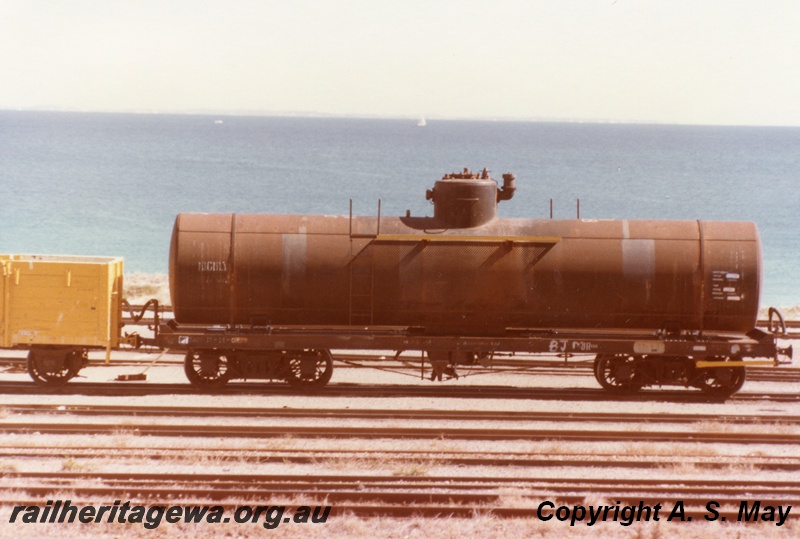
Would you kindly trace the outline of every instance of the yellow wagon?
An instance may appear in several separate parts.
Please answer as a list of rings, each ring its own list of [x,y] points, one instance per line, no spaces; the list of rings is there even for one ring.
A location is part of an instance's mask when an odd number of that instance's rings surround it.
[[[99,257],[44,255],[0,255],[0,348],[28,349],[28,369],[34,381],[55,386],[64,383],[77,374],[86,363],[88,348],[105,349],[108,353],[119,345],[122,323],[123,259],[116,257]]]

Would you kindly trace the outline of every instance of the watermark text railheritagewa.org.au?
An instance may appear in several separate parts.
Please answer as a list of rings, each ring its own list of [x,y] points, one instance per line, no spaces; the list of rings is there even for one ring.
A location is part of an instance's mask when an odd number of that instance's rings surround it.
[[[239,524],[259,525],[266,529],[274,529],[282,525],[303,524],[323,524],[328,521],[332,506],[243,505],[235,507],[216,505],[144,505],[127,501],[116,500],[111,504],[73,504],[71,500],[48,500],[42,504],[12,506],[7,523],[12,525],[87,524],[138,524],[147,529],[155,529],[164,524]],[[698,511],[697,507],[688,510],[684,501],[677,501],[672,504],[648,504],[644,501],[631,505],[620,503],[605,505],[560,505],[554,501],[546,500],[531,508],[532,519],[558,526],[594,526],[600,523],[613,523],[625,527],[643,522],[660,521],[671,523],[686,523],[694,519],[707,522],[739,522],[770,523],[780,528],[789,520],[792,505],[774,505],[767,501],[753,500],[741,500],[738,506],[731,506],[723,512],[719,502],[710,500]]]
[[[44,505],[17,505],[12,507],[8,522],[27,524],[102,523],[139,524],[148,529],[154,529],[163,524],[196,523],[222,524],[226,523],[249,524],[259,524],[268,529],[273,529],[283,524],[319,524],[327,522],[332,506],[299,506],[295,508],[277,505],[241,505],[231,511],[220,505],[142,505],[116,500],[111,504],[99,505],[93,504],[77,505],[68,500],[48,500]]]

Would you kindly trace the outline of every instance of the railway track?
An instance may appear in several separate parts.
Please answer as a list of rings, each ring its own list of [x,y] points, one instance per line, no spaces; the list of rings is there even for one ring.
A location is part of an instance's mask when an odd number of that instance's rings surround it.
[[[749,392],[741,391],[726,399],[712,397],[695,390],[668,390],[650,389],[631,394],[614,394],[598,388],[513,387],[488,385],[480,386],[429,384],[419,386],[390,384],[372,385],[348,383],[333,383],[312,393],[316,396],[335,397],[367,397],[371,398],[412,397],[460,398],[470,400],[500,399],[523,400],[548,400],[594,402],[669,402],[673,403],[800,402],[800,394],[785,392]],[[12,382],[8,381],[0,382],[0,394],[29,395],[69,395],[102,396],[188,395],[291,395],[305,394],[284,384],[253,382],[233,382],[219,388],[201,389],[186,383],[94,382],[83,382],[74,380],[63,386],[53,388],[40,386],[27,381]]]
[[[35,435],[114,435],[123,432],[131,432],[141,436],[245,438],[281,438],[286,437],[320,439],[405,439],[420,440],[424,439],[482,441],[517,440],[536,441],[607,442],[656,442],[673,443],[682,442],[707,444],[733,443],[743,445],[755,444],[766,445],[800,445],[800,434],[680,431],[655,430],[651,431],[595,430],[579,428],[517,428],[389,427],[365,426],[361,427],[312,425],[306,426],[278,425],[208,425],[166,424],[72,423],[18,422],[5,420],[0,425],[0,433],[24,436]]]
[[[742,501],[758,500],[762,505],[800,505],[799,420],[792,403],[762,406],[763,400],[734,400],[736,407],[715,406],[705,410],[677,409],[661,394],[644,410],[618,402],[613,409],[576,410],[515,408],[520,398],[538,398],[538,388],[466,387],[455,410],[418,409],[375,401],[368,405],[354,405],[353,396],[368,398],[387,388],[354,386],[330,387],[308,398],[322,399],[323,405],[285,408],[288,387],[276,392],[263,390],[273,386],[254,384],[255,389],[231,392],[249,399],[240,405],[210,406],[201,392],[180,397],[191,405],[161,406],[143,402],[113,404],[82,392],[83,383],[69,383],[59,405],[38,402],[38,393],[0,407],[0,505],[43,504],[44,500],[69,499],[74,504],[110,503],[116,500],[145,504],[217,505],[232,514],[241,504],[329,505],[332,518],[357,517],[474,519],[477,514],[493,519],[523,518],[536,523],[541,504],[632,506],[685,506],[684,516],[704,523],[709,500],[718,502],[718,515],[736,524]],[[407,386],[392,386],[393,397],[426,396]],[[570,533],[569,523],[552,523],[553,532]],[[577,394],[609,396],[598,389]],[[486,405],[475,393],[495,399]],[[129,387],[125,383],[100,386]]]
[[[601,423],[687,424],[703,422],[711,422],[728,425],[763,425],[767,424],[800,425],[800,417],[793,414],[750,415],[742,414],[702,414],[581,412],[525,411],[515,411],[382,409],[292,408],[176,406],[86,405],[12,404],[1,407],[7,415],[42,414],[48,415],[134,417],[194,417],[209,418],[228,417],[268,419],[285,418],[300,418],[320,420],[335,419],[470,421],[487,420],[495,421]]]
[[[68,489],[77,496],[110,498],[124,495],[139,500],[186,497],[214,501],[233,498],[265,498],[277,494],[291,497],[301,495],[336,501],[392,501],[396,503],[445,503],[449,501],[474,504],[498,501],[504,494],[489,491],[514,487],[530,491],[537,496],[602,494],[614,497],[642,496],[650,493],[668,491],[674,495],[718,498],[752,496],[771,501],[786,498],[800,500],[800,485],[793,481],[703,480],[671,479],[627,479],[623,486],[616,479],[580,478],[531,478],[472,476],[444,476],[430,477],[371,475],[305,475],[297,476],[258,474],[219,476],[215,474],[168,474],[137,473],[27,472],[5,474],[6,483],[1,488],[6,491],[18,490],[43,497]],[[97,486],[77,486],[76,481],[87,479],[102,484]]]
[[[588,453],[513,451],[496,452],[439,450],[433,451],[373,449],[326,449],[297,447],[290,449],[268,449],[250,448],[245,451],[230,446],[211,448],[191,448],[191,455],[201,461],[224,461],[234,455],[237,461],[248,465],[275,464],[337,464],[359,461],[371,469],[386,466],[398,469],[411,463],[422,463],[432,468],[455,466],[460,467],[488,467],[500,469],[519,468],[530,468],[538,472],[555,468],[634,470],[661,471],[669,467],[687,467],[705,471],[727,470],[741,464],[741,458],[726,456],[701,456],[690,450],[666,455],[628,455],[595,451]],[[8,459],[26,459],[45,461],[55,458],[79,462],[95,462],[99,459],[107,459],[113,454],[113,461],[175,461],[186,457],[187,449],[148,444],[148,446],[113,445],[82,445],[72,448],[35,447],[23,445],[0,445],[0,457]],[[749,456],[747,460],[747,468],[755,471],[800,472],[800,457]]]

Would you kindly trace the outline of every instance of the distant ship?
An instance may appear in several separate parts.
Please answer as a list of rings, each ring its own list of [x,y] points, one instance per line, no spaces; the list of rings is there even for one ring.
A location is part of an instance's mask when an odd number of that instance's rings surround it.
[[[427,124],[424,116],[421,116],[417,123],[417,127],[425,127]]]

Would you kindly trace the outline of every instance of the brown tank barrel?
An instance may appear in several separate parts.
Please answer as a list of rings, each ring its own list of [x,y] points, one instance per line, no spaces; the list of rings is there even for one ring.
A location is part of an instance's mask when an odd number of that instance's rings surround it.
[[[465,228],[442,227],[442,216],[387,218],[368,217],[218,214],[180,214],[175,221],[170,254],[170,285],[176,321],[186,324],[420,326],[432,333],[497,334],[508,328],[621,328],[747,332],[755,326],[761,275],[761,252],[757,228],[750,222],[491,219],[482,225]]]

